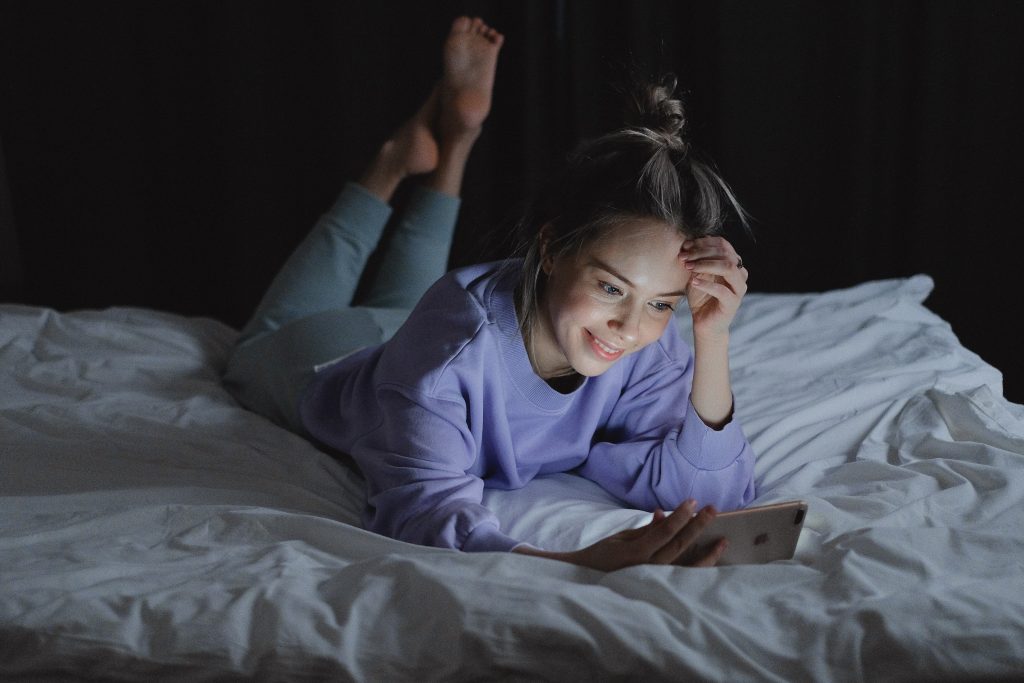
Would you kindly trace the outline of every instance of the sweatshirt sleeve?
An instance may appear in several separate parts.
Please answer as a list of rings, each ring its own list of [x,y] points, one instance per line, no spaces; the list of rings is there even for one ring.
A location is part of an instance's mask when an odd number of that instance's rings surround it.
[[[696,412],[690,400],[692,373],[692,352],[678,339],[674,357],[663,353],[663,361],[646,370],[636,367],[635,377],[630,377],[614,407],[605,428],[596,438],[579,472],[630,505],[647,510],[672,510],[689,497],[700,505],[712,504],[722,511],[745,507],[754,497],[754,454],[735,416],[720,431],[707,426]]]
[[[368,483],[368,502],[363,521],[366,529],[412,543],[473,551],[508,551],[521,543],[501,532],[498,520],[482,503],[483,481],[470,473],[475,461],[475,444],[466,422],[466,406],[464,402],[427,396],[411,388],[395,384],[378,385],[376,396],[384,418],[378,426],[355,442],[351,454],[365,475]]]

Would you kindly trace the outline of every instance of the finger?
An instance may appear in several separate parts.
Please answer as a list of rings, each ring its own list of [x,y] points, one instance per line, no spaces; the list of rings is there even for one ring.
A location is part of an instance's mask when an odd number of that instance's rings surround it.
[[[682,249],[679,256],[685,263],[710,259],[723,260],[735,263],[739,263],[739,257],[732,252],[723,248],[708,246],[696,247],[689,249]]]
[[[706,266],[717,264],[723,269],[717,272],[724,275],[732,271],[740,272],[746,270],[742,259],[728,243],[723,247],[694,248],[688,249],[683,247],[680,251],[679,257],[685,268],[699,272]]]
[[[694,274],[707,274],[718,275],[724,278],[733,279],[738,282],[745,281],[745,275],[748,270],[739,268],[735,260],[721,259],[703,259],[699,260],[688,260],[684,262],[684,268]]]
[[[739,259],[732,244],[722,237],[705,237],[694,240],[685,240],[681,246],[680,255],[688,260],[712,257],[717,258],[723,258],[737,264]]]
[[[711,246],[723,248],[731,248],[731,243],[725,238],[720,235],[707,235],[702,237],[690,238],[685,239],[682,246],[685,248],[690,248],[706,246]]]
[[[697,538],[706,526],[714,520],[716,512],[713,506],[707,506],[688,521],[684,527],[680,529],[676,535],[651,556],[651,563],[660,564],[666,564],[674,562]]]
[[[700,275],[702,276],[694,276],[690,281],[690,286],[696,287],[700,291],[713,297],[721,302],[731,310],[738,309],[740,296],[745,293],[746,287],[745,283],[738,283],[739,292],[734,290],[729,286],[720,281],[715,280],[712,276]]]
[[[645,528],[649,531],[649,539],[651,554],[657,551],[672,540],[689,522],[693,517],[696,506],[696,500],[690,499],[680,504],[671,515],[666,515],[662,519],[654,521]]]
[[[728,541],[723,538],[713,545],[708,552],[699,559],[688,566],[694,567],[710,567],[715,566],[728,547]]]
[[[699,277],[702,281],[724,281],[730,290],[740,299],[745,295],[748,290],[747,285],[748,273],[747,269],[738,269],[731,265],[717,262],[706,268],[699,266],[691,272],[691,278]]]
[[[741,264],[741,259],[737,256],[724,255],[716,258],[691,258],[681,257],[683,267],[693,276],[697,274],[716,275],[728,280],[736,285],[745,284],[749,276],[749,270]]]

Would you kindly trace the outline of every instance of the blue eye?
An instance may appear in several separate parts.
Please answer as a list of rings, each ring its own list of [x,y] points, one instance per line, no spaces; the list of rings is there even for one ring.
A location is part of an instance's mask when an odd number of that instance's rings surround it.
[[[600,285],[603,291],[610,295],[617,296],[622,294],[620,289],[610,284],[605,282],[601,282]]]
[[[669,304],[665,302],[650,302],[652,307],[659,312],[674,311],[674,307]]]

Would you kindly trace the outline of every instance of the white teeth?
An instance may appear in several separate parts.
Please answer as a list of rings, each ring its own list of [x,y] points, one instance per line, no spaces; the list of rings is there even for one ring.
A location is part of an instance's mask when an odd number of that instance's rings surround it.
[[[609,347],[604,344],[595,336],[591,335],[596,345],[606,353],[610,355],[615,355],[621,352],[621,349],[616,349]]]

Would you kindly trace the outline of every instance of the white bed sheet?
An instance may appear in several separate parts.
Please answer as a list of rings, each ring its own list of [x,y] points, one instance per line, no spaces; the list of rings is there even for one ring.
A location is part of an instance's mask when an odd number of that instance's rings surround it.
[[[78,675],[128,680],[261,678],[270,679],[442,680],[492,678],[547,680],[704,678],[718,680],[904,680],[1011,675],[1024,668],[1024,409],[1001,398],[1000,373],[960,345],[948,325],[921,305],[933,285],[926,275],[817,294],[748,296],[734,326],[732,363],[738,414],[757,453],[758,503],[802,497],[811,507],[795,560],[768,565],[704,569],[642,567],[606,574],[512,554],[466,554],[405,544],[357,529],[362,497],[361,478],[303,440],[240,408],[219,385],[219,374],[236,331],[213,320],[128,308],[66,313],[15,304],[0,308],[0,678],[33,680]],[[625,509],[590,482],[565,474],[541,479],[516,492],[488,491],[485,498],[509,532],[544,548],[572,548],[649,519],[649,514]]]

